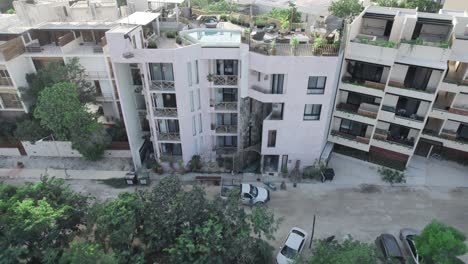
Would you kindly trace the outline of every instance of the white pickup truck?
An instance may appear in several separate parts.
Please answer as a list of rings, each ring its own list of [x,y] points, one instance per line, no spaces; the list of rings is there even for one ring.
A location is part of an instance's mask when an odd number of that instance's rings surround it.
[[[260,204],[266,203],[270,199],[270,195],[269,190],[262,187],[258,187],[251,184],[243,183],[236,179],[223,179],[221,186],[221,193],[220,195],[222,199],[227,199],[231,191],[235,191],[239,192],[240,198],[243,204],[249,205]]]

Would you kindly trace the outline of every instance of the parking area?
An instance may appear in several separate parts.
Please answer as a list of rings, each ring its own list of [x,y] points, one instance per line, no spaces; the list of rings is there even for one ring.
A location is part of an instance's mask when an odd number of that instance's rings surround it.
[[[334,234],[338,240],[349,234],[356,239],[372,243],[380,233],[389,233],[396,236],[401,228],[408,227],[421,229],[434,218],[457,228],[468,235],[468,188],[432,188],[420,187],[416,188],[398,187],[390,187],[370,185],[353,188],[337,188],[332,185],[308,184],[302,184],[295,188],[289,187],[287,191],[279,191],[273,192],[269,207],[273,209],[276,215],[285,218],[280,227],[272,244],[277,250],[292,227],[297,226],[311,234],[314,213],[316,217],[316,225],[314,238],[326,238]]]

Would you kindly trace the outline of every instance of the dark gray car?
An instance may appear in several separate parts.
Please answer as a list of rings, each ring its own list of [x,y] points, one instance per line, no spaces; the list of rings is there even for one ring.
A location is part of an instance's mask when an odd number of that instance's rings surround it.
[[[382,253],[384,259],[386,260],[390,260],[390,259],[398,261],[403,264],[405,263],[405,260],[401,250],[398,244],[397,240],[393,235],[389,234],[380,234],[382,235],[378,236],[375,242],[377,247]]]
[[[420,232],[414,229],[410,228],[405,228],[400,230],[400,239],[402,242],[403,246],[407,251],[415,263],[417,264],[421,263],[422,259],[418,254],[416,248],[414,241],[415,236],[419,235]]]

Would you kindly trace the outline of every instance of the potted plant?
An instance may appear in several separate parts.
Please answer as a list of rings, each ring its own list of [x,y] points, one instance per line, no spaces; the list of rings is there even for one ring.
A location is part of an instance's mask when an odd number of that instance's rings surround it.
[[[323,45],[324,47],[325,41],[323,38],[319,37],[317,38],[316,38],[313,45],[314,49],[314,53],[317,54],[321,54],[322,49]]]
[[[207,75],[207,80],[210,82],[214,81],[213,80],[213,73],[212,75],[211,73]]]
[[[299,47],[299,39],[297,37],[293,37],[293,39],[292,37],[290,41],[291,49],[291,53],[295,56],[296,56],[298,45]]]
[[[157,49],[157,45],[155,41],[152,40],[148,42],[147,48],[152,49]]]
[[[273,40],[271,43],[271,51],[272,55],[276,55],[276,46],[277,48],[276,40]]]
[[[153,164],[152,168],[154,172],[161,175],[164,172],[163,169],[162,165],[160,163],[156,162],[157,163]]]

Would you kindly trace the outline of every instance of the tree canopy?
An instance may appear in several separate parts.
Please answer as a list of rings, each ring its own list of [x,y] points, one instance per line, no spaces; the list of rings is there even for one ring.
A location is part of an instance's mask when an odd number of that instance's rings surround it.
[[[246,212],[237,197],[232,197],[227,201],[218,199],[212,200],[206,198],[204,190],[198,186],[186,191],[176,177],[164,178],[152,191],[140,191],[133,193],[122,193],[115,199],[100,203],[75,193],[63,184],[62,180],[44,178],[38,184],[28,184],[22,187],[14,187],[0,183],[0,263],[16,263],[20,261],[28,263],[65,263],[69,264],[106,263],[204,263],[265,263],[272,260],[272,249],[264,238],[272,238],[279,222],[267,208],[261,206],[253,208],[254,213]]]
[[[38,70],[37,73],[27,74],[26,77],[29,87],[21,90],[22,96],[32,108],[37,103],[37,99],[42,91],[47,87],[50,87],[56,84],[65,82],[74,84],[76,86],[78,94],[78,98],[81,103],[93,102],[95,100],[96,92],[93,84],[86,79],[86,73],[84,68],[80,64],[78,58],[72,58],[67,64],[56,62],[49,63],[45,67]]]
[[[363,9],[363,7],[359,1],[360,0],[339,0],[332,2],[332,3],[328,9],[331,14],[337,17],[344,18],[352,17],[358,15]]]
[[[415,242],[419,255],[422,256],[427,263],[450,264],[455,264],[461,262],[455,257],[463,255],[468,252],[468,248],[465,243],[466,237],[463,233],[455,228],[434,220],[423,229],[420,235],[416,237]]]

